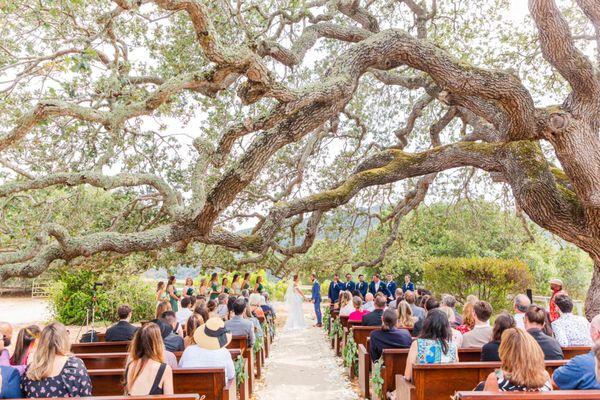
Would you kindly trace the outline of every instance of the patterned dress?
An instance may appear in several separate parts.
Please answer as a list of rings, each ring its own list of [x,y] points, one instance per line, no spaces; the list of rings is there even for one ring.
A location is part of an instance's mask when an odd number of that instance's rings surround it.
[[[528,387],[513,384],[510,380],[504,373],[502,370],[496,370],[495,373],[499,388],[499,391],[516,391],[539,392],[552,391],[552,385],[549,379],[541,388],[526,388]]]
[[[448,352],[443,354],[443,349],[440,340],[424,339],[419,338],[417,341],[417,357],[416,364],[428,364],[451,363],[458,362],[457,355],[457,347],[455,343],[449,342],[448,345]]]
[[[92,396],[92,384],[86,368],[82,360],[76,357],[69,357],[59,375],[42,379],[38,381],[30,380],[25,373],[22,377],[21,384],[21,388],[25,398],[40,398],[63,397],[81,397]]]

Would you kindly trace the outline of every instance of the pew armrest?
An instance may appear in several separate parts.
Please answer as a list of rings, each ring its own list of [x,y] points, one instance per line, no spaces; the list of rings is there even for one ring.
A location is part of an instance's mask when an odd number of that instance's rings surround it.
[[[233,400],[237,400],[237,391],[236,378],[229,380],[223,390],[223,397],[224,399]]]
[[[358,348],[359,378],[359,384],[361,395],[366,398],[370,398],[370,383],[369,385],[370,376],[371,362],[370,355],[366,348],[363,344],[359,344]]]
[[[396,375],[396,400],[412,400],[415,396],[415,386],[410,382],[405,379],[403,375]]]

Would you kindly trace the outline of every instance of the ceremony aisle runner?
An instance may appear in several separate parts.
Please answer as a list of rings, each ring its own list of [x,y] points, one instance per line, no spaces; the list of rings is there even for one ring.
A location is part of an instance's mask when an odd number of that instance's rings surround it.
[[[325,337],[322,329],[311,327],[314,323],[314,317],[310,312],[312,305],[305,304],[305,314],[308,327],[305,331],[286,332],[279,329],[269,357],[267,360],[264,381],[260,383],[256,392],[256,400],[354,400],[360,397],[353,391],[341,365],[341,359],[335,357]],[[283,308],[277,313],[284,313]]]

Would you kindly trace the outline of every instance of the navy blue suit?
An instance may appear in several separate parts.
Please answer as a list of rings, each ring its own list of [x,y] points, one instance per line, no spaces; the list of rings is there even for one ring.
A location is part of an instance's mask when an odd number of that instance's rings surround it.
[[[367,283],[363,281],[361,282],[359,281],[356,285],[356,290],[358,290],[361,294],[363,298],[363,300],[368,291],[368,285]]]
[[[352,281],[348,281],[344,283],[344,290],[352,292],[354,292],[355,288],[356,288],[356,284]]]
[[[339,282],[332,281],[330,284],[328,291],[328,296],[332,303],[336,303],[339,298],[339,293],[343,290],[344,290],[345,285],[341,282],[337,281]]]
[[[388,291],[385,283],[381,281],[379,283],[379,288],[380,289],[376,290],[376,286],[374,281],[372,281],[369,285],[369,292],[373,294],[374,296],[378,293],[382,293],[386,298],[390,296],[390,294]]]
[[[397,288],[397,285],[395,281],[391,281],[389,282],[385,282],[386,287],[389,293],[390,298],[395,296],[395,292]]]
[[[312,287],[312,292],[311,299],[312,299],[314,303],[314,307],[317,320],[317,323],[320,324],[322,323],[322,316],[320,304],[321,302],[320,283],[316,280],[315,280]]]
[[[404,283],[403,282],[402,288],[403,292],[410,291],[414,292],[415,291],[415,287],[413,282],[409,282],[408,284]]]

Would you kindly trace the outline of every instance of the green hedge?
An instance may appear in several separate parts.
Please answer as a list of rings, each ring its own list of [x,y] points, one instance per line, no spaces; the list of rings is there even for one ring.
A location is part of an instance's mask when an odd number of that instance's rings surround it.
[[[468,295],[472,294],[477,296],[482,300],[490,302],[494,308],[495,312],[510,308],[511,298],[515,293],[522,293],[532,282],[531,274],[526,264],[518,260],[505,260],[490,258],[459,258],[441,257],[431,259],[424,266],[424,279],[426,286],[439,295],[446,293],[453,294],[460,302],[465,302]]]

